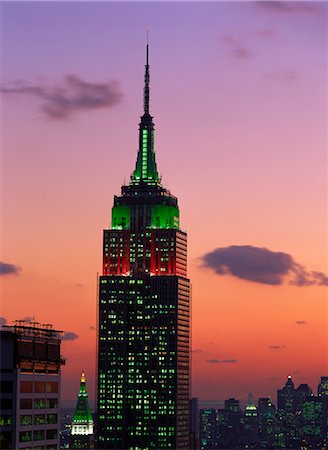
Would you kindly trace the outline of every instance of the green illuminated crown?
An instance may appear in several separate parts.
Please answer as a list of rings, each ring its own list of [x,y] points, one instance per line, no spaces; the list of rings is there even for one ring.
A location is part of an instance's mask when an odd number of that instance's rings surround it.
[[[77,404],[74,411],[72,421],[73,424],[79,423],[80,424],[87,424],[93,421],[91,412],[88,400],[88,396],[86,388],[86,379],[84,373],[82,373],[81,378]]]

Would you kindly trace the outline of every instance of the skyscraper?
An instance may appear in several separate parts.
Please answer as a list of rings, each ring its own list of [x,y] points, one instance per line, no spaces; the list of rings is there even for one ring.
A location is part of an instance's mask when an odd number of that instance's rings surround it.
[[[77,403],[72,417],[72,423],[70,437],[70,449],[90,449],[94,448],[94,427],[93,420],[90,408],[88,399],[88,395],[86,387],[86,380],[85,375],[86,374],[82,373],[80,381],[80,386],[79,390]]]
[[[0,414],[1,418],[0,429],[0,448],[5,449],[20,449],[35,448],[53,450],[59,449],[59,426],[61,365],[65,363],[60,354],[61,332],[53,329],[49,324],[44,325],[34,322],[17,321],[14,326],[3,326],[0,332],[0,350],[1,362],[0,385]]]
[[[190,323],[190,283],[187,277],[187,235],[179,228],[179,211],[177,199],[161,183],[156,164],[154,146],[154,125],[149,106],[150,102],[148,48],[147,44],[144,92],[144,110],[139,127],[139,147],[135,169],[128,185],[121,186],[121,196],[114,196],[111,229],[104,230],[103,241],[103,275],[99,278],[98,363],[97,390],[97,422],[96,437],[98,447],[108,449],[155,449],[166,448],[189,449]]]

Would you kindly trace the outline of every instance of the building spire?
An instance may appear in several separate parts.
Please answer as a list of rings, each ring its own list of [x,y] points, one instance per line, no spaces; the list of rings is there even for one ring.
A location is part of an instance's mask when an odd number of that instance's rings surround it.
[[[134,171],[131,177],[132,184],[141,184],[155,185],[159,183],[160,181],[155,158],[154,145],[154,126],[152,118],[149,111],[150,97],[149,80],[150,82],[149,69],[149,55],[148,32],[147,32],[146,55],[145,75],[144,86],[144,113],[141,117],[141,121],[139,125],[139,146],[135,170]]]
[[[146,52],[146,57],[145,74],[144,95],[144,113],[145,115],[149,115],[149,111],[150,93],[149,84],[150,80],[149,67],[149,52],[148,35],[148,31],[147,31]]]

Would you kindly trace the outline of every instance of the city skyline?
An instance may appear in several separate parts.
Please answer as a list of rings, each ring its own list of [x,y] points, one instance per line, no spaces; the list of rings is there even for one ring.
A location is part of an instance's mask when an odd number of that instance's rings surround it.
[[[3,257],[2,273],[4,302],[1,315],[9,321],[31,317],[66,331],[62,352],[68,361],[63,371],[63,400],[67,400],[82,369],[88,373],[88,390],[93,399],[94,386],[97,271],[101,272],[101,229],[109,226],[112,198],[125,178],[127,184],[134,165],[143,78],[144,29],[150,29],[153,96],[151,108],[156,120],[156,159],[165,184],[179,199],[182,209],[181,223],[189,236],[189,275],[193,283],[193,365],[193,395],[203,399],[237,397],[252,391],[257,397],[275,392],[289,373],[301,384],[303,376],[312,387],[327,372],[326,261],[325,151],[327,114],[325,109],[327,68],[325,20],[328,6],[321,3],[278,3],[270,4],[183,3],[179,4],[106,3],[2,4],[3,38]],[[51,14],[51,27],[43,25]]]

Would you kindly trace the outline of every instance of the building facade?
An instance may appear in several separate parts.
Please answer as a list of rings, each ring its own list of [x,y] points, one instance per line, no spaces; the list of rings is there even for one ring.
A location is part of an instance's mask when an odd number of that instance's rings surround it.
[[[147,44],[147,60],[145,69],[144,110],[139,127],[139,147],[136,165],[129,184],[122,187],[120,196],[115,196],[110,229],[104,230],[103,243],[103,274],[99,280],[99,300],[97,414],[96,443],[99,448],[110,449],[158,449],[162,448],[189,449],[190,333],[190,283],[187,277],[187,236],[179,227],[179,211],[177,199],[161,183],[157,170],[154,148],[154,125],[149,110],[149,69]]]
[[[60,401],[61,367],[64,362],[60,354],[60,332],[52,329],[51,325],[41,325],[37,323],[29,323],[22,321],[17,321],[15,326],[3,326],[0,332],[1,338],[1,412],[0,447],[4,449],[14,449],[25,450],[35,448],[42,450],[57,450],[59,446],[59,423]]]

